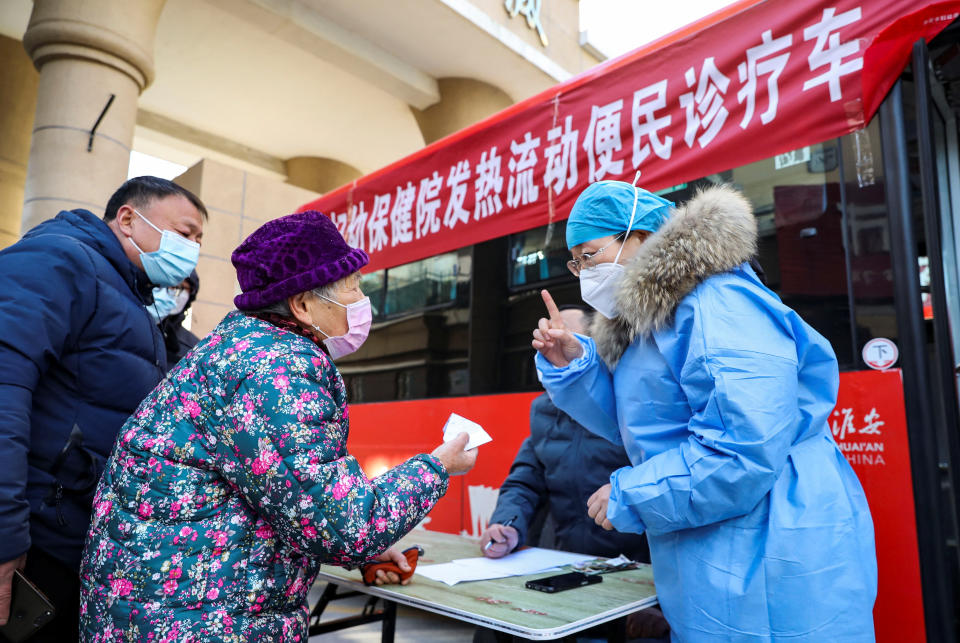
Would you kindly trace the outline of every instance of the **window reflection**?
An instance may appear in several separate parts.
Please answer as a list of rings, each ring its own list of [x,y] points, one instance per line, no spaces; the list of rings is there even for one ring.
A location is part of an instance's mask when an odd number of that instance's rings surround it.
[[[375,322],[369,337],[360,350],[339,360],[338,366],[345,380],[351,402],[368,402],[468,394],[467,370],[471,250],[467,248],[404,265],[374,272],[363,276],[361,287],[371,300]]]
[[[565,264],[570,258],[566,245],[566,221],[561,221],[553,224],[510,235],[509,248],[509,287],[515,288],[566,276],[569,272]]]
[[[384,314],[390,316],[456,302],[461,288],[468,283],[469,276],[463,274],[460,253],[451,252],[408,264],[392,268],[387,271],[387,285]]]
[[[367,274],[362,275],[360,286],[362,291],[371,301],[371,306],[374,319],[381,317],[383,313],[383,300],[385,292],[385,271],[382,270]]]

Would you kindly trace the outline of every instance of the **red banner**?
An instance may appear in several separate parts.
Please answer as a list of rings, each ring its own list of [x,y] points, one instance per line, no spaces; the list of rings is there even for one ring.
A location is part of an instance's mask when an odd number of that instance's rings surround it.
[[[874,522],[879,575],[878,595],[874,613],[878,643],[918,643],[926,641],[910,462],[902,386],[899,370],[841,373],[838,404],[829,421],[836,441],[856,472],[866,492]],[[481,446],[477,465],[469,474],[452,478],[449,491],[425,521],[428,530],[479,536],[493,511],[499,489],[523,440],[529,435],[529,407],[536,393],[510,394],[351,405],[351,431],[348,444],[349,452],[357,457],[368,476],[376,476],[419,452],[429,452],[439,444],[442,425],[452,411],[483,425],[495,440],[490,446]]]
[[[960,1],[934,2],[927,0],[840,0],[809,2],[743,0],[731,8],[557,86],[301,207],[329,214],[351,246],[366,248],[372,258],[368,271],[398,265],[565,218],[574,199],[587,184],[602,179],[632,179],[636,171],[642,171],[641,186],[651,190],[662,189],[854,131],[868,122],[909,58],[911,43],[922,37],[929,40],[958,16]]]

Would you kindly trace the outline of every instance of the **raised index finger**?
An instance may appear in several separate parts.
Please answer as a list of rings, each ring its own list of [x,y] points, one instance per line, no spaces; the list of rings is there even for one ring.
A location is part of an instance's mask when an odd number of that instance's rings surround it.
[[[554,328],[561,328],[565,327],[559,310],[548,290],[545,289],[541,291],[541,295],[547,310],[547,312]]]

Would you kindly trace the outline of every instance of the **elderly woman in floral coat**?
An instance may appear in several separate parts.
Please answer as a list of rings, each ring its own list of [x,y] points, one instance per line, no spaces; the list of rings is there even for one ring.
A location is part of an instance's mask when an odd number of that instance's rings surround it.
[[[475,461],[476,451],[464,451],[466,435],[410,460],[370,481],[347,450],[348,412],[344,383],[332,360],[360,347],[370,326],[369,300],[359,291],[359,270],[369,261],[364,251],[348,247],[328,217],[311,211],[268,222],[245,240],[232,256],[243,292],[234,299],[239,310],[232,312],[172,370],[124,425],[99,485],[82,565],[81,640],[93,642],[132,641],[307,641],[307,595],[321,563],[352,567],[376,560],[393,561],[408,570],[401,554],[390,546],[422,520],[447,489],[449,475],[468,471]]]

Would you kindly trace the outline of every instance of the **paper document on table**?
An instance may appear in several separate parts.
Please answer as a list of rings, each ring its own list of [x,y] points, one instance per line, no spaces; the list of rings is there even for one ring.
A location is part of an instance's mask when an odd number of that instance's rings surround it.
[[[596,556],[591,556],[538,548],[528,548],[497,559],[481,557],[458,559],[448,563],[433,565],[421,565],[417,567],[416,573],[451,586],[459,582],[483,580],[533,574],[588,560],[593,560]]]
[[[451,562],[442,564],[426,565],[418,565],[415,573],[445,584],[452,586],[460,582],[469,581],[486,580],[505,577],[511,575],[498,571],[492,572],[475,569],[469,566]]]
[[[452,413],[443,428],[443,441],[447,442],[453,439],[461,432],[466,432],[470,437],[465,449],[469,450],[481,445],[492,441],[492,437],[484,430],[482,426],[474,422],[456,414]]]

